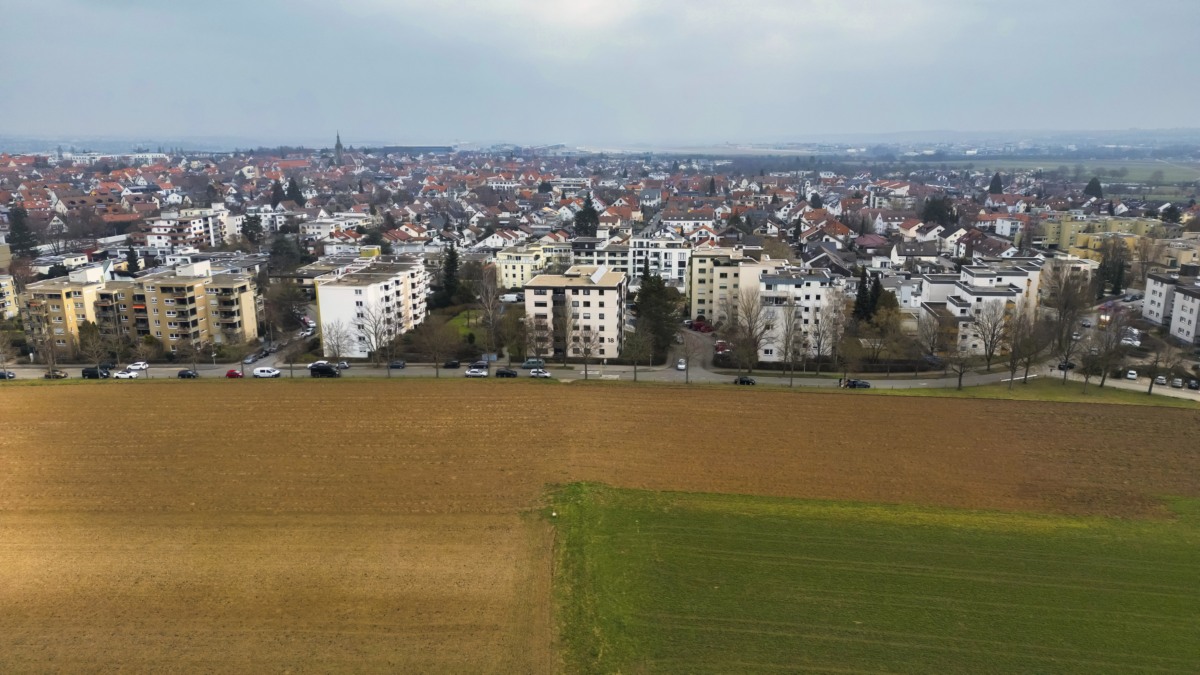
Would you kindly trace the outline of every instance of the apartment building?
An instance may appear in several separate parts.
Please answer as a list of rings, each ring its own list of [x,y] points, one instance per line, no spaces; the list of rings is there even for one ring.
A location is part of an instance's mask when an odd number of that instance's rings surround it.
[[[17,316],[19,304],[17,296],[14,278],[10,275],[0,275],[0,319],[9,319]]]
[[[737,296],[742,278],[755,285],[764,274],[772,274],[789,266],[789,261],[782,259],[774,260],[757,249],[746,249],[735,247],[701,247],[691,252],[688,267],[687,286],[690,303],[689,311],[692,318],[703,316],[715,322],[727,321],[730,304]]]
[[[524,246],[515,246],[504,249],[496,253],[495,262],[498,283],[505,289],[520,289],[535,276],[552,266],[565,264],[571,260],[571,249],[569,244],[562,244],[541,242]]]
[[[414,328],[425,320],[429,275],[421,259],[414,256],[380,256],[371,258],[361,258],[336,268],[314,279],[320,327],[324,336],[330,325],[340,325],[348,334],[348,339],[337,347],[324,340],[323,351],[325,356],[333,356],[335,350],[348,357],[367,358],[383,344]]]
[[[1142,312],[1143,317],[1157,324],[1167,326],[1170,335],[1181,343],[1189,345],[1200,344],[1200,277],[1174,274],[1153,273],[1148,276]]]
[[[688,265],[692,251],[692,245],[690,241],[675,232],[668,230],[650,234],[636,235],[630,238],[628,250],[631,256],[629,267],[632,276],[640,276],[644,265],[648,263],[650,272],[663,278],[668,285],[682,288],[686,285]]]
[[[779,362],[787,359],[787,346],[785,338],[786,325],[789,318],[794,319],[794,346],[797,351],[811,355],[815,354],[813,332],[820,323],[822,311],[829,307],[832,302],[844,301],[845,295],[836,291],[843,290],[845,280],[825,269],[813,269],[781,268],[759,277],[759,294],[771,326],[760,348],[759,361],[768,362]]]
[[[68,276],[34,282],[28,285],[20,300],[23,327],[28,337],[35,343],[48,341],[60,350],[71,350],[77,346],[80,326],[86,322],[95,322],[95,303],[105,282],[104,273],[100,265],[71,270]]]
[[[628,290],[628,278],[624,273],[610,270],[605,267],[574,265],[563,274],[540,274],[525,284],[525,300],[526,316],[531,323],[529,334],[529,353],[547,356],[567,350],[569,355],[579,357],[589,350],[591,357],[601,359],[619,356],[624,341],[625,315]]]

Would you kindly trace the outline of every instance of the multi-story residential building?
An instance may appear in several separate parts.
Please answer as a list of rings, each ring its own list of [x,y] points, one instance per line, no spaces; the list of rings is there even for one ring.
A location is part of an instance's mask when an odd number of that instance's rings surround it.
[[[536,243],[525,246],[515,246],[504,249],[496,253],[495,262],[497,280],[503,288],[514,289],[522,288],[531,279],[542,272],[550,265],[556,263],[560,254],[556,250],[565,248],[569,259],[570,253],[569,247],[555,244]]]
[[[1148,276],[1142,312],[1143,317],[1150,321],[1167,327],[1170,335],[1181,343],[1189,345],[1200,344],[1200,277],[1175,274],[1153,273]]]
[[[703,316],[714,322],[721,322],[728,318],[730,303],[736,299],[742,279],[747,279],[755,286],[764,274],[771,274],[790,265],[786,259],[774,260],[757,249],[701,247],[691,252],[688,269],[687,286],[690,303],[690,316],[694,318]]]
[[[95,322],[95,303],[105,282],[103,269],[99,265],[72,270],[68,276],[44,280],[29,284],[21,297],[21,311],[25,332],[35,344],[47,341],[60,351],[74,349],[77,345],[80,326],[87,322]]]
[[[180,211],[180,218],[198,218],[202,220],[205,238],[209,247],[218,247],[240,235],[245,216],[231,213],[223,203],[215,203],[209,208],[196,208],[184,209]]]
[[[359,259],[330,271],[314,280],[322,336],[334,334],[330,326],[339,326],[346,341],[338,345],[323,340],[323,354],[333,357],[335,351],[346,357],[366,358],[396,337],[416,327],[425,320],[429,276],[422,260],[414,256],[380,256]]]
[[[642,234],[631,237],[629,247],[631,257],[629,264],[632,277],[641,276],[644,264],[648,261],[650,273],[659,275],[670,285],[681,288],[685,286],[687,281],[687,271],[692,249],[691,242],[672,231],[668,230],[650,234]]]
[[[15,317],[18,312],[18,301],[14,278],[10,275],[0,275],[0,319],[9,319]]]
[[[629,245],[610,243],[607,239],[595,237],[577,237],[572,242],[572,265],[593,267],[602,266],[609,270],[625,274],[628,279],[632,274],[630,249]]]
[[[779,362],[787,359],[786,323],[789,318],[794,319],[793,353],[815,354],[813,332],[820,323],[822,311],[846,296],[833,291],[842,287],[846,279],[837,276],[825,269],[802,270],[793,268],[780,268],[774,271],[762,274],[759,279],[759,293],[770,327],[760,348],[759,360],[765,362]]]
[[[550,355],[565,349],[570,356],[588,356],[601,359],[619,356],[624,341],[625,313],[629,281],[625,274],[602,267],[574,265],[563,274],[544,274],[536,276],[525,285],[525,300],[526,316],[530,323],[529,337],[531,354]]]

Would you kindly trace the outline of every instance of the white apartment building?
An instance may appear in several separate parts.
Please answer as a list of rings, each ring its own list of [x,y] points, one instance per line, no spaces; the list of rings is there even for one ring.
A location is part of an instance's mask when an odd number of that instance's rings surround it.
[[[180,219],[200,219],[203,226],[205,243],[211,247],[218,247],[240,235],[244,219],[244,215],[231,213],[223,203],[215,203],[209,208],[193,208],[180,210]]]
[[[688,264],[690,260],[692,248],[691,242],[674,232],[668,230],[650,234],[637,235],[631,238],[628,249],[631,256],[629,264],[632,277],[640,276],[644,263],[648,260],[650,272],[659,275],[670,285],[683,288],[686,284]]]
[[[788,260],[774,260],[757,250],[748,251],[737,247],[702,247],[692,251],[689,260],[687,283],[690,317],[704,316],[712,322],[726,321],[729,304],[737,297],[741,280],[745,279],[755,285],[764,274],[771,274],[790,265]],[[749,253],[754,253],[758,258],[752,257]]]
[[[1197,339],[1200,334],[1200,277],[1184,276],[1173,274],[1154,273],[1147,276],[1146,292],[1142,311],[1143,317],[1157,324],[1167,326],[1171,336],[1185,344],[1191,345],[1198,344]]]
[[[791,268],[781,268],[773,272],[763,274],[759,279],[759,293],[765,312],[770,313],[771,329],[767,334],[760,349],[759,362],[779,362],[787,359],[785,335],[786,320],[793,311],[789,303],[795,306],[794,312],[797,348],[809,355],[815,355],[812,333],[820,322],[822,312],[839,295],[832,292],[843,287],[845,279],[834,275],[827,269],[802,270]]]
[[[8,319],[16,316],[18,312],[18,300],[16,291],[14,278],[10,275],[0,275],[0,319]]]
[[[594,336],[596,340],[591,357],[601,359],[619,356],[624,340],[625,314],[628,287],[626,274],[602,267],[575,265],[560,275],[540,274],[525,285],[525,303],[526,315],[533,326],[529,333],[530,346],[529,353],[549,356],[568,348],[570,356],[584,356],[578,342],[585,335]],[[565,319],[571,322],[569,326],[560,325]]]
[[[545,270],[548,265],[560,263],[570,259],[570,250],[567,245],[561,244],[536,243],[525,246],[513,246],[497,252],[495,256],[495,265],[498,284],[505,289],[522,289],[528,281]]]
[[[323,335],[331,324],[339,324],[349,332],[348,349],[340,350],[343,357],[368,358],[382,339],[390,340],[416,327],[425,320],[428,274],[421,259],[411,256],[381,256],[372,258],[360,258],[314,279],[318,312],[318,324]],[[331,345],[325,343],[322,350],[325,356],[333,356]]]

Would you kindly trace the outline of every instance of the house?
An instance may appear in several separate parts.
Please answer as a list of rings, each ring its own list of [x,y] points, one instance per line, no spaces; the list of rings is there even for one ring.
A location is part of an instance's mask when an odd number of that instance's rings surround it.
[[[938,242],[926,242],[906,241],[897,243],[893,247],[889,259],[894,268],[909,266],[916,263],[933,263],[937,261],[938,255]]]

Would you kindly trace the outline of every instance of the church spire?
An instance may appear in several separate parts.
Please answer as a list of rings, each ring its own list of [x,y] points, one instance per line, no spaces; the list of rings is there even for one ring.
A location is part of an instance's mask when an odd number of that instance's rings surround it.
[[[340,129],[337,134],[334,152],[335,158],[334,156],[335,165],[339,166],[343,166],[343,151],[344,149],[340,137]]]

